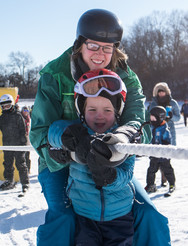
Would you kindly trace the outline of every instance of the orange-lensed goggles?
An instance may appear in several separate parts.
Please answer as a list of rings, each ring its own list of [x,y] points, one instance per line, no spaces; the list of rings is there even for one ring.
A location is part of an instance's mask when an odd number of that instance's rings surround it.
[[[81,82],[77,82],[74,88],[74,92],[80,94],[81,94],[86,97],[97,97],[103,90],[108,92],[111,95],[115,95],[119,93],[123,90],[126,92],[126,89],[124,84],[121,80],[120,78],[109,75],[98,75],[100,76],[95,76],[97,77],[87,79]]]

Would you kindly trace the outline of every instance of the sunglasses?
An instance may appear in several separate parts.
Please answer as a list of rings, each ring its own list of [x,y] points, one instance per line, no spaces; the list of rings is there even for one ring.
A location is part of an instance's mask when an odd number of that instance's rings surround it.
[[[104,53],[111,54],[112,54],[114,50],[114,46],[108,45],[102,46],[98,44],[90,42],[84,42],[86,45],[88,50],[94,51],[98,51],[100,48],[101,47]]]
[[[30,111],[28,109],[24,109],[21,111],[28,112]]]
[[[122,90],[122,81],[118,78],[108,75],[98,75],[100,76],[95,76],[97,77],[87,79],[80,83],[81,82],[77,82],[74,88],[74,92],[80,94],[81,94],[86,97],[97,97],[103,90],[108,92],[111,95],[115,95],[121,92]]]

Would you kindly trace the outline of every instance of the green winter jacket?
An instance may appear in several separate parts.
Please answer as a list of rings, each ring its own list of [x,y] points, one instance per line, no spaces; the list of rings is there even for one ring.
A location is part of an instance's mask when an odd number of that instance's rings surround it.
[[[57,120],[63,119],[66,120],[73,120],[77,119],[76,110],[74,104],[74,88],[75,82],[71,73],[70,59],[72,48],[67,49],[61,56],[47,64],[40,72],[41,76],[38,85],[38,89],[32,113],[31,120],[30,141],[31,143],[38,153],[40,158],[39,163],[39,173],[45,168],[48,167],[51,172],[57,171],[63,168],[65,166],[58,163],[51,159],[46,148],[36,149],[47,142],[48,129],[51,123]],[[127,88],[127,93],[126,104],[122,115],[120,124],[127,124],[139,128],[144,121],[145,123],[145,97],[142,92],[142,86],[136,74],[127,66],[127,72],[121,69],[120,68],[116,71],[124,82]],[[149,128],[143,130],[142,142],[147,143],[151,141],[151,133]]]

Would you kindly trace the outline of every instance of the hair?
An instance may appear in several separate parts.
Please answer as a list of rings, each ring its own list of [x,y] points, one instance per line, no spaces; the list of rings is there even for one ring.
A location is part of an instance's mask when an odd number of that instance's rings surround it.
[[[113,52],[111,61],[109,65],[109,67],[111,70],[115,72],[118,66],[119,67],[124,67],[124,65],[127,61],[128,59],[128,55],[124,53],[124,51],[116,47],[114,47],[114,52]],[[82,46],[81,46],[77,49],[76,49],[72,55],[72,59],[76,61],[81,54],[81,52]]]

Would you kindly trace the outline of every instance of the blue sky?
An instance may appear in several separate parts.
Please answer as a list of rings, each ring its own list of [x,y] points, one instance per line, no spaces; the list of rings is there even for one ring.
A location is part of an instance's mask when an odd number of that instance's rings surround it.
[[[135,23],[139,18],[151,15],[153,11],[165,11],[169,13],[173,10],[183,10],[188,11],[188,0],[120,0],[118,1],[112,0],[44,0],[0,0],[0,8],[1,12],[0,17],[0,34],[1,38],[0,47],[0,63],[5,64],[8,60],[10,52],[22,51],[20,52],[28,52],[33,58],[35,65],[43,64],[57,57],[63,53],[63,51],[72,45],[75,39],[77,22],[82,14],[89,9],[96,8],[101,8],[109,10],[115,13],[121,19],[124,29],[124,37],[129,27]]]

